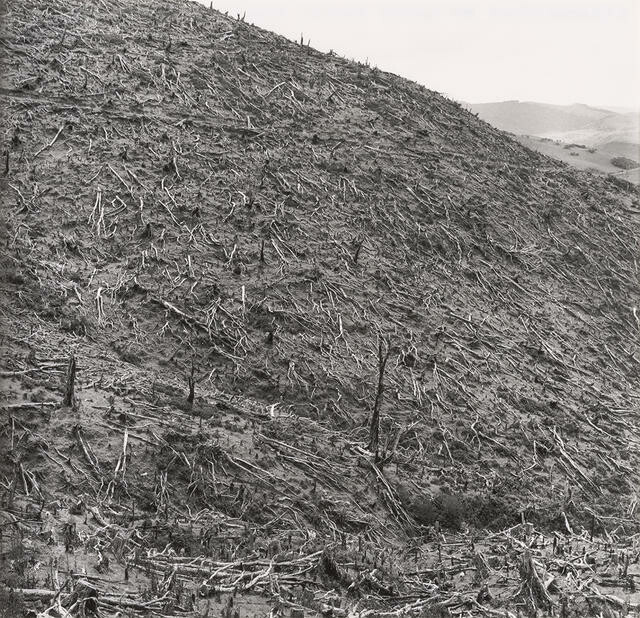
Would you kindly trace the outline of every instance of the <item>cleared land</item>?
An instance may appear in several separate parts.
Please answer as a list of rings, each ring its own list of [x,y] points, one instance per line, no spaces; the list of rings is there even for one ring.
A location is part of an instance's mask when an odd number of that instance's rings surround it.
[[[304,47],[190,2],[162,0],[13,0],[3,3],[0,106],[2,117],[0,320],[2,331],[0,430],[0,606],[8,616],[24,607],[51,608],[48,615],[222,615],[444,616],[632,614],[638,608],[640,447],[639,203],[637,190],[619,180],[582,173],[531,150],[429,90],[407,80]],[[371,441],[374,412],[379,413],[379,442]]]

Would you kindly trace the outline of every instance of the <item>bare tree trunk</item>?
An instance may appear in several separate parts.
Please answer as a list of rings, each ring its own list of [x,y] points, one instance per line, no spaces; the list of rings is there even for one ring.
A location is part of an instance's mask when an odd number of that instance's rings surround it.
[[[66,382],[65,397],[64,395],[63,405],[69,407],[73,406],[74,400],[74,392],[76,369],[76,360],[74,355],[72,355],[69,360],[68,368],[67,373]]]
[[[384,385],[384,374],[390,351],[390,345],[388,341],[384,342],[382,337],[379,337],[378,344],[378,383],[376,396],[370,422],[370,428],[368,449],[374,453],[374,462],[378,463],[379,455],[379,440],[380,418],[380,409],[383,401]]]
[[[195,380],[194,375],[195,371],[194,362],[192,358],[190,377],[189,375],[188,379],[189,393],[187,401],[192,406],[194,402],[195,390]]]

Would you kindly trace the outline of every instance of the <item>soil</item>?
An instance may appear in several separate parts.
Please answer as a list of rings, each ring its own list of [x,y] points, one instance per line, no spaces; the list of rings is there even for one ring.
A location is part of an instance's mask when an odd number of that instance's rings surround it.
[[[181,0],[8,0],[1,3],[0,317],[2,331],[0,381],[0,605],[7,616],[37,609],[42,615],[217,616],[399,616],[634,615],[638,614],[640,445],[639,194],[628,182],[578,171],[533,151],[430,90],[394,75],[303,46],[202,6]],[[370,421],[376,408],[380,412],[379,445],[371,444]]]

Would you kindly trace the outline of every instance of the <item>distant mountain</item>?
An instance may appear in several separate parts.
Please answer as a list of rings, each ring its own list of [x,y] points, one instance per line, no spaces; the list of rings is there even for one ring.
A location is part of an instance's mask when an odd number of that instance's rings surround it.
[[[499,128],[520,135],[528,135],[600,147],[613,142],[627,144],[640,145],[640,113],[634,112],[622,113],[606,109],[597,108],[582,104],[576,104],[563,106],[532,102],[506,101],[493,103],[467,104],[466,107],[478,115],[482,119]]]

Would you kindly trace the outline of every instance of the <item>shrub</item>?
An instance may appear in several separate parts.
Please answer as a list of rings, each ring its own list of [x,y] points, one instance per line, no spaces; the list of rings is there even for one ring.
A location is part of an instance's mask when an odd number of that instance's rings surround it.
[[[420,496],[414,499],[409,509],[414,518],[422,525],[434,525],[437,520],[443,527],[455,530],[459,529],[463,520],[464,508],[464,504],[462,499],[456,496],[444,493],[440,493],[432,498],[424,496]]]
[[[516,497],[509,495],[501,495],[493,493],[485,494],[473,494],[467,497],[467,501],[466,518],[469,524],[478,528],[485,528],[491,530],[499,530],[515,524],[520,520],[520,515]]]
[[[619,168],[624,170],[628,170],[636,168],[640,166],[639,163],[629,158],[620,156],[621,157],[615,157],[611,159],[611,164]]]

